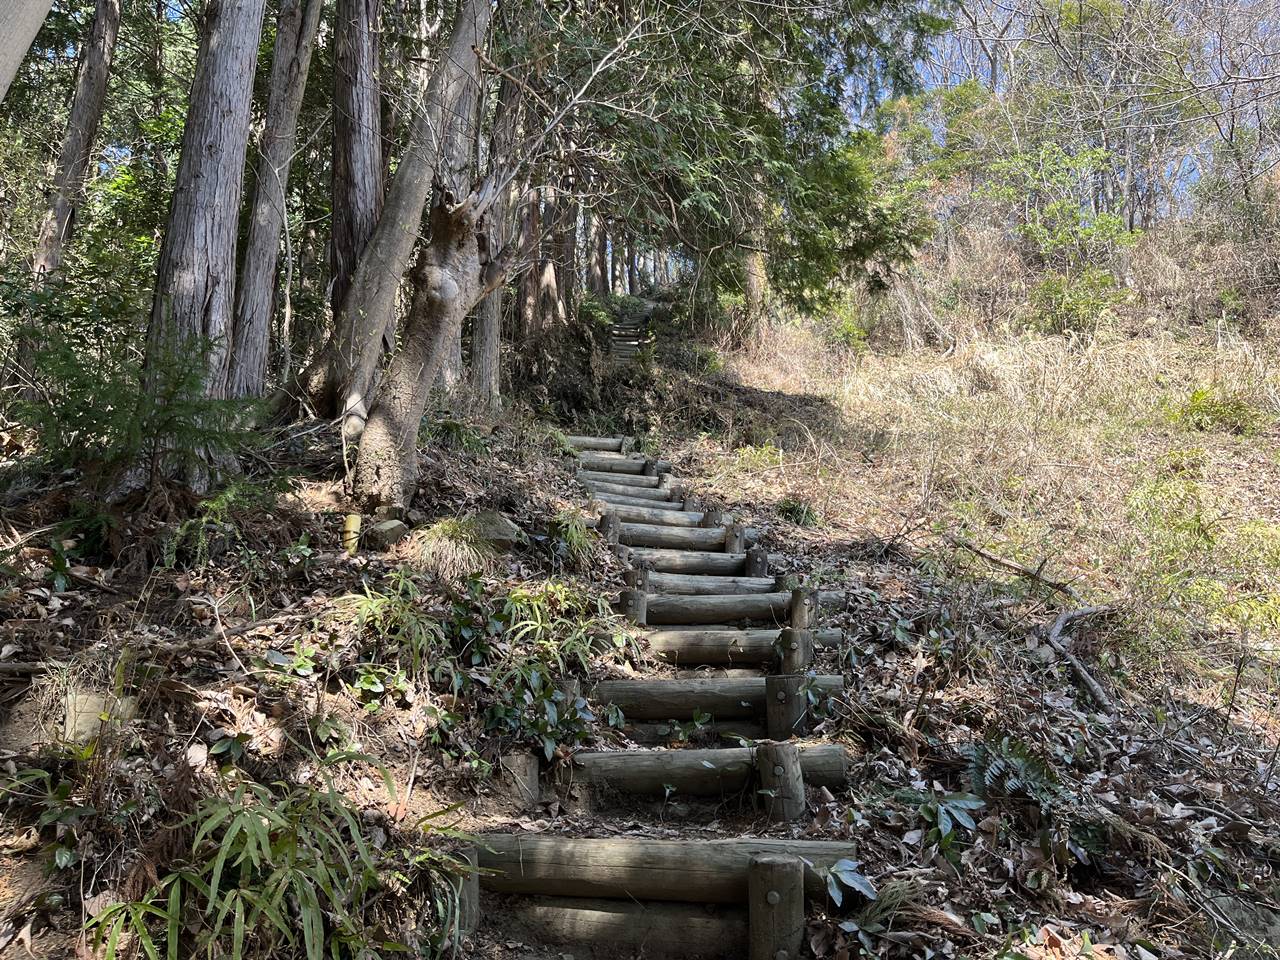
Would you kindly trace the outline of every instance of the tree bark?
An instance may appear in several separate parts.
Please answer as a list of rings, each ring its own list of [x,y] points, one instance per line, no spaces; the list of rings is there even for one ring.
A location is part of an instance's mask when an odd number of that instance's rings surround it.
[[[334,36],[335,81],[332,180],[331,300],[334,317],[339,316],[357,264],[377,224],[383,204],[383,166],[377,32],[381,0],[338,0]]]
[[[521,338],[529,341],[539,333],[541,321],[540,299],[542,275],[543,215],[541,191],[535,191],[528,200],[529,245],[532,252],[532,262],[520,275],[518,287],[519,293],[519,325]]]
[[[414,272],[414,295],[399,351],[393,359],[361,434],[355,474],[356,496],[368,505],[407,505],[415,491],[417,475],[416,437],[429,392],[439,375],[447,347],[457,335],[466,316],[493,283],[495,271],[482,268],[483,223],[468,181],[475,146],[479,76],[479,49],[487,36],[493,8],[487,0],[462,0],[457,13],[447,57],[435,74],[444,76],[426,112],[435,119],[426,141],[438,145],[437,162],[417,173],[432,176],[436,189],[430,219],[430,238],[421,251]],[[348,422],[359,420],[357,411],[348,411]]]
[[[608,236],[606,220],[602,214],[597,214],[594,219],[591,251],[588,274],[588,289],[598,297],[602,298],[609,293],[608,266]]]
[[[38,32],[51,6],[51,0],[9,0],[0,11],[0,103],[4,99],[10,85]]]
[[[440,376],[452,339],[457,337],[466,314],[479,299],[482,289],[479,247],[473,224],[465,217],[452,217],[441,202],[432,209],[431,240],[423,247],[413,273],[414,296],[406,320],[401,345],[389,367],[376,402],[361,435],[355,482],[357,495],[367,506],[406,505],[412,500],[417,478],[416,437],[430,390]]]
[[[417,111],[408,144],[389,188],[381,216],[353,275],[351,286],[336,318],[334,335],[325,349],[301,376],[296,388],[321,416],[342,416],[344,433],[351,439],[360,436],[370,411],[375,374],[394,320],[397,295],[414,250],[423,211],[432,188],[444,142],[461,119],[456,115],[456,101],[464,93],[474,99],[476,48],[488,32],[489,12],[478,0],[461,0],[456,9],[449,47],[428,83],[422,108]]]
[[[297,124],[324,0],[281,0],[278,18],[265,126],[260,143],[260,156],[237,294],[228,394],[235,397],[260,396],[265,386],[271,321],[275,299],[277,271],[291,163],[295,149]]]
[[[637,295],[640,289],[636,250],[634,240],[628,236],[626,249],[627,292],[632,295]]]
[[[504,288],[500,286],[482,300],[476,313],[472,345],[470,380],[473,393],[489,413],[495,413],[501,408],[501,324]]]
[[[208,5],[192,88],[171,209],[159,257],[156,287],[149,326],[147,349],[148,387],[156,388],[155,365],[170,362],[188,350],[207,350],[205,385],[207,394],[219,397],[225,388],[234,300],[236,233],[248,139],[252,92],[265,0],[218,0]]]
[[[74,230],[77,205],[84,185],[87,169],[102,117],[112,59],[120,23],[121,9],[119,0],[98,0],[94,17],[81,53],[75,91],[70,114],[49,196],[50,202],[42,222],[33,260],[33,272],[38,283],[58,271],[62,263],[64,247]]]
[[[560,248],[559,233],[562,227],[563,204],[559,189],[549,188],[545,193],[543,216],[544,226],[537,277],[538,299],[538,317],[537,330],[541,332],[563,323],[566,317],[557,259]]]

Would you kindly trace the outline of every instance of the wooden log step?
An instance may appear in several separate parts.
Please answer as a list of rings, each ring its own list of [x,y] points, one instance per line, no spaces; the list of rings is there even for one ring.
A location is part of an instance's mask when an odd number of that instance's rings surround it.
[[[692,595],[713,594],[769,593],[775,590],[775,577],[743,577],[682,574],[651,572],[648,581],[650,590],[655,593]]]
[[[757,750],[751,747],[711,749],[626,750],[602,752],[580,752],[573,757],[574,767],[589,783],[603,785],[625,793],[662,797],[670,791],[687,796],[719,796],[741,792],[754,781]],[[800,760],[804,781],[808,785],[838,788],[846,785],[848,759],[844,748],[839,744],[800,744]]]
[[[620,531],[619,542],[627,546],[650,547],[695,551],[711,551],[718,548],[723,550],[726,532],[724,528],[678,528],[657,524],[629,523],[623,522]]]
[[[697,903],[744,903],[748,895],[748,863],[759,854],[778,853],[800,857],[805,863],[804,887],[809,898],[825,900],[825,871],[842,858],[857,858],[852,842],[741,838],[714,840],[588,839],[516,834],[489,834],[478,838],[481,886],[493,891],[567,897],[599,897],[628,900],[666,899]]]
[[[646,623],[653,625],[728,623],[736,621],[770,621],[784,625],[788,619],[792,597],[791,591],[765,593],[718,595],[690,595],[678,594],[649,596],[646,607]],[[624,535],[628,525],[623,524]]]
[[[645,472],[648,460],[645,456],[600,453],[588,451],[578,453],[578,459],[582,466],[583,470],[608,474],[641,474]]]
[[[609,492],[599,489],[599,485],[589,485],[588,489],[592,494],[593,498],[611,505],[626,506],[636,506],[671,512],[677,512],[685,510],[683,500],[673,501],[659,498],[669,495],[668,491],[639,488],[622,488],[635,490],[636,495]]]
[[[661,484],[661,478],[657,476],[648,476],[637,473],[633,474],[584,469],[578,471],[576,475],[581,482],[591,484],[609,484],[619,486],[647,488],[658,488]]]
[[[765,709],[765,681],[763,677],[746,679],[616,680],[598,682],[591,691],[591,700],[618,706],[626,718],[637,721],[661,721],[689,719],[703,713],[719,721],[763,716]],[[836,695],[843,691],[843,680],[839,675],[811,677],[812,682],[820,697]]]
[[[645,957],[693,957],[740,960],[748,955],[748,911],[740,906],[572,897],[522,897],[502,906],[501,915],[543,941],[598,951],[598,955],[617,956],[639,954]]]
[[[640,547],[636,546],[631,548],[631,560],[633,565],[657,572],[740,576],[745,569],[746,553],[731,553]]]
[[[718,628],[674,629],[659,629],[643,631],[640,635],[648,641],[650,650],[668,662],[684,665],[705,664],[751,664],[772,662],[777,656],[776,644],[781,630],[773,628],[738,629],[725,626]],[[838,646],[842,633],[838,627],[813,631],[815,648]]]
[[[566,439],[571,446],[578,450],[588,450],[621,453],[627,438],[619,437],[596,437],[580,435],[567,435]]]
[[[767,737],[766,724],[748,719],[713,722],[699,726],[689,723],[682,724],[683,731],[677,729],[672,722],[645,722],[627,723],[622,730],[635,743],[651,745],[677,743],[692,737],[699,736],[713,740],[717,739],[733,743],[762,740]]]
[[[703,518],[703,513],[699,512],[656,508],[648,505],[640,506],[605,501],[600,505],[605,508],[599,512],[611,512],[617,515],[621,521],[647,524],[694,528],[699,527]]]

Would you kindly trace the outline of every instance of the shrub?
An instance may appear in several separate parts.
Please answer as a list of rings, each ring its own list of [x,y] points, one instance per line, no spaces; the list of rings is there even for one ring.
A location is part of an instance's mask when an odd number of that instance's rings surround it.
[[[54,466],[84,468],[95,464],[106,476],[137,467],[145,468],[148,482],[173,474],[203,475],[210,465],[232,456],[250,442],[252,433],[238,427],[251,412],[252,402],[215,399],[206,395],[207,344],[152,361],[144,373],[140,357],[107,347],[92,353],[54,329],[37,353],[36,368],[42,372],[36,388],[39,399],[18,404],[17,416],[36,432],[41,450]]]
[[[779,515],[790,522],[803,527],[813,527],[819,523],[819,515],[815,507],[808,501],[794,497],[787,497],[778,503],[778,511]]]
[[[1122,298],[1113,276],[1107,271],[1089,268],[1077,275],[1050,273],[1032,288],[1030,300],[1032,326],[1042,332],[1059,335],[1086,335],[1094,333]]]
[[[1194,389],[1186,400],[1172,409],[1169,414],[1171,422],[1201,432],[1223,432],[1236,435],[1249,435],[1262,426],[1265,418],[1249,401],[1243,394],[1227,391],[1217,386],[1205,386]]]

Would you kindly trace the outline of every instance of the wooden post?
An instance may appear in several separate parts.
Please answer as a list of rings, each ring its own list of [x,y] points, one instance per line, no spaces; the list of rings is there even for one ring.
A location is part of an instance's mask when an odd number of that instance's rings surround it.
[[[702,509],[702,502],[698,496],[690,493],[686,493],[683,498],[683,508],[687,511],[696,511]]]
[[[768,735],[771,739],[781,741],[807,732],[807,699],[802,689],[804,679],[802,675],[788,674],[765,677],[766,693],[766,714]]]
[[[646,594],[650,592],[650,570],[643,568],[634,568],[624,572],[624,580],[629,588],[642,592]]]
[[[781,649],[780,654],[781,670],[783,674],[803,674],[812,664],[814,648],[813,632],[807,629],[785,628],[780,633],[779,641]]]
[[[619,612],[633,623],[639,625],[646,625],[647,619],[647,603],[648,595],[643,590],[633,589],[628,589],[621,592]]]
[[[597,524],[597,531],[607,542],[617,544],[621,530],[621,521],[616,513],[608,512],[601,515]]]
[[[359,513],[345,515],[342,532],[342,544],[345,551],[351,556],[355,556],[358,550],[362,518]]]
[[[811,588],[803,587],[793,588],[789,622],[790,627],[797,629],[807,630],[812,627],[817,603],[816,591]]]
[[[775,822],[795,821],[804,815],[805,807],[804,782],[799,747],[791,742],[760,743],[756,750],[756,765],[764,806],[769,819]]]
[[[660,474],[658,488],[660,490],[672,490],[675,486],[673,473],[667,473]]]
[[[612,543],[614,555],[619,562],[625,566],[629,566],[632,561],[632,551],[630,547],[617,543]]]
[[[718,527],[724,525],[724,520],[723,511],[719,508],[709,507],[704,510],[700,524],[703,527]]]
[[[540,767],[538,758],[535,754],[526,752],[514,752],[502,755],[500,759],[500,767],[507,783],[512,790],[519,805],[526,806],[537,802],[540,796],[540,787],[539,783]]]
[[[655,477],[659,475],[658,462],[651,458],[647,458],[644,462],[644,466],[641,474],[645,476]]]
[[[783,573],[779,572],[774,575],[774,591],[793,591],[802,585],[799,576],[793,573]]]
[[[759,854],[752,858],[748,870],[749,938],[749,960],[796,960],[800,956],[805,930],[804,885],[804,867],[798,856],[783,854]]]
[[[458,852],[458,859],[467,865],[468,870],[457,877],[456,887],[458,898],[457,931],[460,936],[467,936],[475,932],[479,925],[480,913],[479,856],[476,846],[472,845]]]
[[[628,455],[635,451],[636,442],[634,437],[622,437],[619,450],[623,455]]]
[[[746,527],[738,522],[725,526],[725,541],[724,548],[726,553],[744,553],[746,546]]]
[[[768,551],[762,546],[757,544],[749,548],[746,552],[745,575],[749,577],[768,577]]]

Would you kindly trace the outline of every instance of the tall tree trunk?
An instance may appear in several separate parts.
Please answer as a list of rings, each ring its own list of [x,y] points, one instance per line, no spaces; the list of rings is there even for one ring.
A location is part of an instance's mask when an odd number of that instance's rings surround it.
[[[343,416],[345,433],[352,438],[360,435],[371,406],[374,377],[394,320],[397,294],[413,253],[424,208],[433,184],[444,134],[459,122],[453,107],[461,94],[474,95],[473,65],[478,61],[474,48],[487,34],[490,12],[483,0],[460,0],[455,12],[449,47],[429,79],[422,108],[416,112],[408,144],[391,183],[381,216],[352,277],[351,287],[336,318],[334,335],[320,357],[302,374],[295,389],[309,400],[321,416]]]
[[[626,247],[626,264],[628,293],[634,296],[639,294],[640,290],[639,274],[637,263],[637,254],[634,239],[628,236]]]
[[[473,395],[491,415],[501,407],[501,329],[505,284],[500,284],[487,295],[475,312],[470,373],[470,383]],[[491,165],[505,164],[513,147],[518,121],[519,90],[510,78],[503,78],[499,87],[493,132],[489,146],[489,161]],[[489,222],[487,259],[491,260],[500,255],[511,234],[511,188],[509,184],[501,190]]]
[[[541,191],[535,191],[528,201],[529,242],[532,253],[532,261],[519,277],[519,319],[520,335],[522,339],[529,340],[536,336],[540,329],[541,319],[540,300],[542,276],[543,216]]]
[[[276,281],[290,168],[295,149],[297,124],[324,0],[281,0],[278,18],[265,126],[261,140],[256,182],[237,293],[228,394],[235,397],[261,396],[265,385],[269,348],[271,318],[275,301]]]
[[[504,287],[500,286],[484,298],[476,312],[472,346],[470,381],[472,391],[489,413],[496,413],[501,405],[501,327]]]
[[[75,91],[70,114],[49,196],[50,202],[42,221],[33,259],[33,271],[38,281],[58,271],[62,263],[64,246],[70,238],[75,225],[76,209],[84,183],[91,154],[102,118],[113,53],[119,29],[121,12],[120,0],[98,0],[93,20],[81,52]]]
[[[381,0],[338,0],[334,34],[335,81],[332,180],[331,302],[334,317],[339,316],[357,264],[378,222],[383,203],[383,165],[377,31]]]
[[[219,397],[225,388],[234,302],[236,235],[248,139],[252,92],[265,0],[217,0],[208,4],[191,93],[171,209],[159,257],[156,287],[149,325],[147,351],[148,385],[154,388],[156,367],[189,350],[207,348],[206,393]]]
[[[0,102],[4,99],[10,85],[38,32],[51,6],[51,0],[7,0],[0,9]]]
[[[555,241],[555,257],[557,272],[559,299],[563,318],[571,317],[576,313],[577,250],[579,205],[573,197],[571,178],[567,175],[563,178],[559,206],[559,220],[557,225]]]
[[[478,239],[468,218],[451,216],[442,202],[433,208],[430,240],[423,246],[413,270],[413,297],[405,322],[400,346],[387,371],[375,405],[360,439],[355,482],[357,498],[371,507],[387,504],[407,505],[413,498],[417,475],[416,437],[430,392],[441,373],[450,342],[459,332],[468,310],[480,298],[482,279]]]
[[[588,278],[589,290],[598,297],[603,297],[608,294],[610,287],[608,254],[609,246],[606,220],[601,213],[595,216]]]
[[[440,100],[439,127],[432,132],[440,150],[432,179],[437,185],[430,221],[430,238],[421,251],[415,270],[414,298],[399,350],[392,361],[361,436],[355,476],[355,495],[367,504],[406,505],[413,497],[417,475],[416,438],[429,392],[439,375],[446,349],[459,332],[464,318],[501,275],[497,262],[482,265],[481,248],[485,227],[467,179],[475,156],[479,78],[479,49],[488,33],[492,10],[489,0],[462,0],[459,6],[447,61],[436,72],[450,71],[451,79]]]
[[[560,249],[559,234],[562,224],[564,206],[559,189],[549,187],[545,192],[545,201],[542,216],[544,226],[537,277],[539,318],[537,330],[541,332],[563,323],[566,318],[564,301],[559,281],[559,265],[556,259]]]

